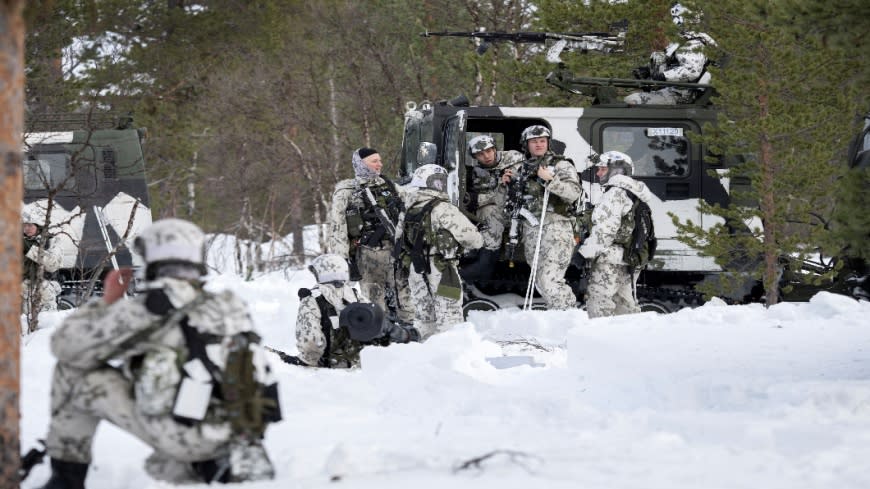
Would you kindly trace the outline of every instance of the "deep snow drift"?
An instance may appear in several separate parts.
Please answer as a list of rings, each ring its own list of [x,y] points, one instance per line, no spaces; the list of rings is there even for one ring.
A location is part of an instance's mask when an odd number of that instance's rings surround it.
[[[807,303],[778,305],[766,310],[761,305],[727,306],[715,300],[702,307],[667,315],[643,314],[590,321],[583,311],[551,312],[508,310],[472,314],[469,321],[424,343],[365,349],[361,371],[314,370],[277,363],[284,421],[270,427],[265,441],[278,473],[275,481],[239,485],[252,488],[309,488],[344,487],[370,489],[517,488],[870,488],[870,304],[822,292]],[[272,274],[247,283],[232,275],[214,276],[210,288],[237,290],[247,301],[266,344],[295,354],[294,324],[298,287],[314,285],[308,271]],[[66,312],[42,314],[42,328],[22,340],[22,450],[29,448],[46,433],[49,411],[49,381],[54,360],[48,350],[48,337]],[[150,448],[105,422],[98,431],[88,485],[89,489],[170,488],[149,478],[142,467]],[[36,468],[22,488],[37,488],[49,477],[47,464]]]

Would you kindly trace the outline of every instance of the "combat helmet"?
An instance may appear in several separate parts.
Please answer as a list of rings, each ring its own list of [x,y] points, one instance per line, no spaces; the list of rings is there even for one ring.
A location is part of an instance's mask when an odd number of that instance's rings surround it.
[[[484,151],[490,148],[495,148],[495,141],[491,136],[487,135],[482,135],[472,138],[468,143],[468,150],[469,154],[473,157],[477,153]]]
[[[205,236],[202,230],[195,224],[185,220],[173,218],[167,218],[155,222],[144,230],[134,241],[133,247],[136,252],[141,255],[146,264],[146,278],[151,279],[156,278],[158,269],[166,265],[181,265],[195,269],[202,275],[206,275],[205,260]]]
[[[521,137],[521,143],[524,143],[530,139],[541,137],[551,138],[551,133],[549,129],[545,126],[541,125],[532,125],[523,130]]]
[[[619,151],[608,151],[598,156],[598,160],[595,164],[596,167],[606,167],[608,170],[604,177],[600,178],[600,183],[605,184],[613,175],[620,174],[630,177],[633,173],[633,162],[630,156]]]
[[[410,186],[420,188],[426,188],[442,192],[446,192],[447,188],[447,180],[448,174],[447,170],[440,166],[435,164],[427,164],[418,168],[414,171]]]
[[[319,284],[334,282],[347,282],[349,279],[349,266],[346,260],[338,254],[322,254],[314,259],[309,266],[309,270],[314,274],[317,281]]]

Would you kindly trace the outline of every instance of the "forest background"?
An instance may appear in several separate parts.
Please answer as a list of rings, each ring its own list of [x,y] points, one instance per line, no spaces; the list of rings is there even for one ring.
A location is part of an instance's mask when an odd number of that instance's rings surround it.
[[[209,0],[35,0],[26,4],[26,119],[31,120],[62,112],[131,114],[136,126],[148,128],[145,153],[155,218],[173,216],[191,219],[206,229],[260,242],[293,234],[297,260],[302,260],[301,227],[324,222],[335,181],[352,176],[351,152],[362,145],[380,149],[388,177],[397,174],[405,103],[449,99],[464,93],[474,105],[583,106],[591,101],[544,84],[544,76],[555,67],[545,61],[543,45],[498,43],[479,56],[471,39],[421,37],[425,31],[499,31],[602,32],[624,19],[628,22],[625,52],[606,56],[566,52],[562,58],[577,75],[629,78],[632,68],[646,64],[650,52],[677,38],[668,0],[622,2],[558,0]],[[847,172],[847,150],[868,109],[869,70],[866,55],[870,20],[861,1],[723,0],[715,2],[681,2],[700,15],[692,28],[710,34],[720,45],[708,55],[721,63],[712,68],[725,123],[708,145],[711,151],[758,155],[745,170],[759,192],[767,236],[722,245],[686,222],[685,235],[711,254],[729,255],[729,245],[772,256],[808,238],[803,233],[795,243],[785,243],[790,224],[805,224],[814,242],[867,257],[866,170],[857,179]],[[834,194],[843,204],[832,206]]]

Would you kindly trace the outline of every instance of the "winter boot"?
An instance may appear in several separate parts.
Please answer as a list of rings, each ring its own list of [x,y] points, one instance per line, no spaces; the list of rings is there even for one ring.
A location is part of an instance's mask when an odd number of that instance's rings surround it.
[[[89,464],[78,463],[74,462],[68,462],[52,458],[51,463],[52,473],[50,478],[47,482],[41,489],[85,489],[84,484],[88,470]]]

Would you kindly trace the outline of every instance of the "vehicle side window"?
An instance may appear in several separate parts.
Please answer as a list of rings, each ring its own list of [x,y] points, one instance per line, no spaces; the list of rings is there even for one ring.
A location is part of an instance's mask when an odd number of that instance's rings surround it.
[[[63,185],[65,189],[72,189],[75,185],[75,179],[69,178],[70,164],[70,157],[65,153],[37,153],[35,154],[30,154],[24,162],[24,184],[26,190],[53,190]]]
[[[610,126],[604,127],[602,137],[602,152],[614,150],[623,152],[631,156],[634,163],[634,175],[640,177],[659,177],[682,178],[690,175],[690,150],[691,146],[682,127],[618,126]]]

